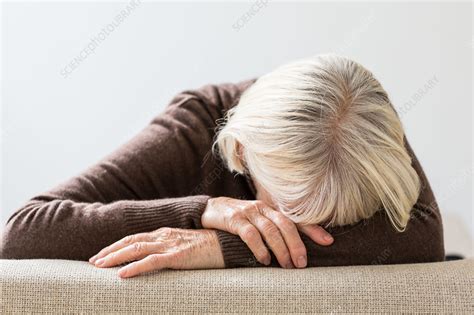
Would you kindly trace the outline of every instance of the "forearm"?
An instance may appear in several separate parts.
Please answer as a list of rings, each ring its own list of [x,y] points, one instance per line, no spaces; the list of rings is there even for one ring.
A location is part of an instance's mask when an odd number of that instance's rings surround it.
[[[308,258],[308,267],[356,265],[387,264],[415,263],[441,261],[444,259],[444,251],[442,227],[439,212],[432,209],[418,207],[413,210],[411,219],[405,232],[397,232],[391,227],[387,217],[381,210],[371,218],[352,226],[338,227],[326,230],[336,239],[331,246],[322,246],[317,244],[304,234],[300,233],[301,238],[306,246]],[[262,267],[245,243],[238,236],[219,230],[217,234],[221,246],[226,268],[245,267]],[[271,266],[278,267],[279,265],[273,253]],[[387,229],[379,228],[386,225]]]
[[[195,96],[188,93],[183,93],[174,98],[164,113],[157,116],[142,131],[104,158],[81,173],[43,194],[34,198],[13,215],[5,228],[1,253],[3,258],[44,258],[87,259],[103,247],[127,235],[163,227],[196,228],[200,226],[200,216],[208,197],[204,196],[180,197],[190,195],[192,190],[204,180],[200,171],[203,158],[211,145],[213,134],[209,131],[215,127],[215,116],[221,111],[216,105],[203,109],[205,104]]]
[[[205,207],[208,196],[191,196],[189,197],[163,199],[144,201],[119,201],[108,204],[97,203],[82,203],[69,200],[56,200],[48,201],[32,200],[10,218],[5,228],[0,253],[0,257],[5,259],[12,258],[18,259],[39,258],[86,260],[99,250],[125,236],[137,233],[155,230],[161,227],[171,227],[189,229],[201,228],[200,217]]]

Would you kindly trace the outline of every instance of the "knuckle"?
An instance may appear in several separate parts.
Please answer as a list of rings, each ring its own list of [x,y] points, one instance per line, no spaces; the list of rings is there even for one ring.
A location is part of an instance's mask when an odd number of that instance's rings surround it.
[[[168,238],[172,235],[173,231],[173,229],[168,227],[163,227],[158,230],[160,235],[164,236],[164,237]]]
[[[152,234],[150,233],[139,233],[141,234],[136,234],[135,237],[135,241],[139,241],[137,240],[144,241],[150,241],[152,238]]]
[[[249,204],[246,205],[234,213],[240,217],[246,217],[250,214],[255,212],[255,210],[253,206]]]
[[[255,211],[260,212],[262,212],[265,207],[265,203],[259,200],[256,200],[252,202],[252,207]]]
[[[258,232],[257,232],[255,228],[253,228],[247,227],[249,228],[245,228],[242,233],[242,237],[244,241],[249,242],[254,241],[257,237]]]
[[[126,236],[123,240],[124,243],[127,244],[132,244],[134,242],[135,238],[135,236],[133,235],[128,235],[130,236]]]
[[[136,255],[137,254],[141,254],[143,250],[143,243],[139,242],[133,244],[133,249]]]
[[[231,221],[232,223],[232,221],[236,221],[242,218],[243,215],[242,214],[240,210],[235,210],[237,211],[233,211],[229,216],[229,217]]]
[[[260,200],[255,200],[254,199],[253,204],[258,207],[262,207],[266,204],[262,201]]]
[[[296,231],[296,228],[293,222],[286,218],[278,217],[275,220],[276,223],[282,230],[290,232],[291,231]]]
[[[250,201],[244,208],[245,212],[252,213],[259,212],[261,207],[261,202],[258,200],[253,200],[255,201]]]
[[[266,234],[272,237],[276,237],[278,234],[278,228],[273,224],[269,222],[266,222],[262,224],[262,228],[265,234]]]
[[[227,226],[229,231],[235,234],[240,234],[239,230],[241,230],[241,225],[239,220],[233,220],[229,221]]]
[[[171,231],[172,229],[168,227],[163,227],[159,229],[161,233],[167,234],[172,232]]]

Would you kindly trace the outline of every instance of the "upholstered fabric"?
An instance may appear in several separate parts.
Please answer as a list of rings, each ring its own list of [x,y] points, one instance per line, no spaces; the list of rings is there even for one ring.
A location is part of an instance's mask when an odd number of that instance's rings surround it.
[[[473,295],[474,275],[474,259],[437,263],[401,265],[308,268],[300,270],[285,270],[277,268],[252,268],[187,271],[166,270],[131,279],[120,279],[116,273],[118,268],[98,269],[85,262],[60,260],[0,260],[1,268],[1,314],[26,312],[43,313],[119,313],[142,312],[217,313],[379,313],[383,312],[474,313]]]

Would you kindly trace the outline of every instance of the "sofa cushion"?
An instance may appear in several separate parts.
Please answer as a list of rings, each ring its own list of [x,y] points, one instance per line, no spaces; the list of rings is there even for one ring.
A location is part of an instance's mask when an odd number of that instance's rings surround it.
[[[420,264],[310,268],[298,270],[286,270],[278,268],[253,268],[182,271],[168,270],[151,272],[144,276],[121,280],[117,275],[117,268],[99,269],[85,262],[60,260],[0,260],[1,272],[0,280],[1,290],[0,313],[20,312],[51,313],[63,312],[80,313],[88,312],[101,313],[158,312],[203,313],[378,313],[385,312],[474,313],[473,296],[474,272],[474,259],[447,262]]]

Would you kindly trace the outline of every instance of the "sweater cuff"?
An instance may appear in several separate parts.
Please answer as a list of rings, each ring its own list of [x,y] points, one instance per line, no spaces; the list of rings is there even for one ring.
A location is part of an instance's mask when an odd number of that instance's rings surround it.
[[[125,225],[128,234],[132,234],[152,231],[164,227],[191,229],[198,229],[202,228],[201,219],[202,214],[206,208],[207,202],[211,196],[201,195],[187,197],[163,199],[144,201],[125,201],[123,206],[123,210]]]
[[[249,267],[253,267],[262,266],[257,260],[247,245],[243,242],[239,236],[220,230],[216,230],[217,235],[224,259],[225,264],[225,268]]]

